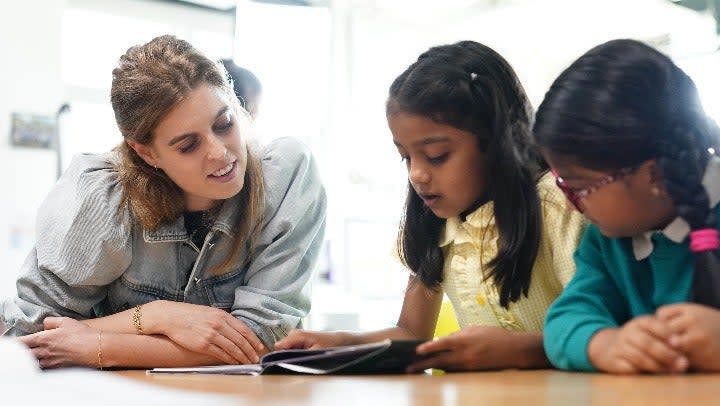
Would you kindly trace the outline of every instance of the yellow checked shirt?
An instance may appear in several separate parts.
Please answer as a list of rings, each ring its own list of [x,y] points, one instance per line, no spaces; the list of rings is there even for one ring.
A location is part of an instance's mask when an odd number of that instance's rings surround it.
[[[461,329],[473,325],[498,326],[509,330],[542,333],[544,317],[548,308],[572,277],[575,271],[573,255],[586,224],[582,214],[567,207],[563,193],[555,186],[553,177],[549,172],[537,183],[543,214],[543,228],[538,253],[534,264],[528,297],[522,296],[507,309],[500,306],[498,290],[492,280],[483,280],[489,270],[487,265],[498,253],[498,235],[493,214],[493,203],[489,202],[468,215],[464,223],[457,217],[447,220],[440,242],[445,258],[442,287],[453,305]]]

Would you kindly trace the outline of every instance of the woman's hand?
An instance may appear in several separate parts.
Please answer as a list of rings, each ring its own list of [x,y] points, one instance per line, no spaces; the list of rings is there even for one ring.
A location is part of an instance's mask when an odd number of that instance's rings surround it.
[[[38,361],[41,368],[45,369],[74,366],[80,366],[97,368],[99,360],[98,355],[100,348],[100,332],[79,321],[65,317],[49,317],[44,319],[44,331],[20,337],[19,340],[29,347]]]
[[[191,351],[209,355],[228,364],[237,364],[258,363],[260,355],[267,353],[267,349],[252,330],[243,322],[224,310],[206,306],[179,302],[165,301],[156,301],[143,306],[142,322],[149,321],[146,333],[164,335],[177,344]]]
[[[290,349],[312,349],[332,347],[353,344],[352,339],[350,334],[342,332],[317,332],[298,329],[290,331],[289,335],[275,344],[275,350]]]
[[[518,367],[523,364],[523,358],[528,356],[525,350],[527,346],[521,345],[520,340],[528,339],[527,335],[511,332],[498,327],[478,326],[471,326],[460,331],[438,339],[424,343],[417,348],[417,353],[427,357],[414,363],[408,368],[408,372],[415,372],[430,368],[436,368],[451,371],[460,371],[498,369]],[[535,357],[544,359],[541,337],[539,335],[535,338],[537,350],[539,356]]]
[[[598,331],[592,338],[588,346],[588,354],[591,362],[597,369],[613,373],[624,374],[634,374],[646,372],[655,373],[677,373],[684,372],[688,367],[688,359],[683,353],[670,345],[671,331],[667,324],[654,316],[642,316],[629,321],[619,329],[606,329]]]
[[[720,371],[720,311],[703,305],[688,303],[683,303],[664,306],[657,310],[656,314],[659,319],[666,323],[671,333],[669,340],[670,345],[677,350],[686,354],[689,360],[690,367],[695,370],[704,371]]]

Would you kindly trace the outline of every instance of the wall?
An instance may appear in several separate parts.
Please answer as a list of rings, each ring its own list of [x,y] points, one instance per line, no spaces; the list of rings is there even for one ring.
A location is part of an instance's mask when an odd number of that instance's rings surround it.
[[[232,56],[234,15],[158,1],[118,0],[100,2],[87,0],[47,0],[49,1],[3,2],[0,6],[0,53],[3,57],[3,73],[0,77],[0,202],[0,265],[0,299],[14,294],[14,283],[21,264],[34,243],[34,221],[37,209],[56,179],[58,161],[53,150],[18,148],[10,144],[10,113],[17,112],[54,116],[61,104],[67,102],[74,106],[68,116],[71,120],[63,126],[62,139],[64,168],[72,155],[82,152],[96,152],[107,149],[119,141],[109,105],[110,72],[120,55],[132,45],[149,40],[156,35],[171,33],[186,39],[215,58]]]
[[[0,287],[0,298],[14,292],[14,282],[21,262],[27,254],[27,249],[32,243],[35,212],[43,197],[55,180],[56,166],[55,154],[50,150],[44,150],[17,148],[10,145],[10,117],[13,112],[54,115],[63,99],[63,87],[61,79],[61,19],[66,2],[61,0],[43,2],[44,7],[38,7],[37,2],[4,2],[0,14],[0,53],[4,60],[0,84],[0,175],[0,213]]]

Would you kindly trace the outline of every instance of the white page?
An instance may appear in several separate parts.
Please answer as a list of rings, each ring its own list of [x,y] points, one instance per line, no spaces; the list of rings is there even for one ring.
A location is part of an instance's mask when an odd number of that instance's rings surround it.
[[[147,371],[148,374],[163,373],[193,373],[216,374],[254,375],[259,375],[262,370],[261,364],[246,364],[244,365],[217,365],[211,366],[189,367],[156,368]]]

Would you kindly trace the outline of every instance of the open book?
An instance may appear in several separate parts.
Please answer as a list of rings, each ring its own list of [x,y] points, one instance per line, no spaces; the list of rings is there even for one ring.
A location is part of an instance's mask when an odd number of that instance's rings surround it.
[[[325,348],[321,349],[298,349],[282,350],[269,353],[262,357],[259,364],[239,365],[225,365],[182,368],[154,368],[147,373],[189,373],[254,375],[269,374],[388,374],[405,373],[405,368],[422,357],[416,354],[416,348],[423,340],[393,340],[387,339],[375,343]]]

